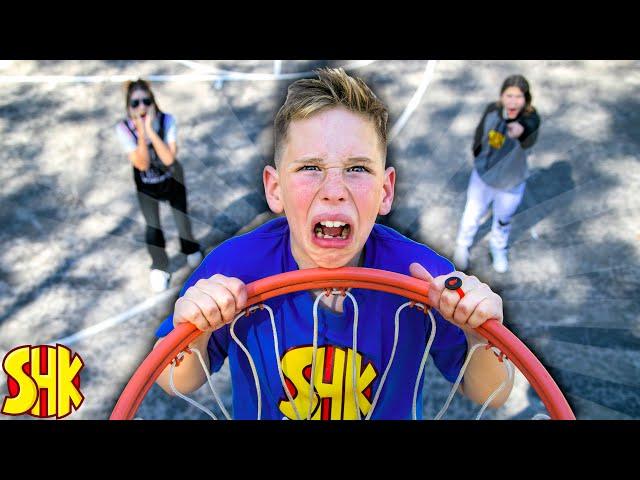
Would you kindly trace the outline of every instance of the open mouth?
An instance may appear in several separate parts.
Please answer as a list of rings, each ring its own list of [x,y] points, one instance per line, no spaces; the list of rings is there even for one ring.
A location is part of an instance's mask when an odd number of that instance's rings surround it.
[[[314,231],[316,238],[321,239],[335,239],[346,240],[349,236],[351,229],[350,225],[344,222],[338,221],[322,221],[315,224]]]

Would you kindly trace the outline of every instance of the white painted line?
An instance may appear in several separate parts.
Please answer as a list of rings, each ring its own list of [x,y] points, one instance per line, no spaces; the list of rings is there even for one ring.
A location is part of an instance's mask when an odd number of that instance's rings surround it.
[[[177,294],[182,286],[176,286],[149,298],[143,302],[123,313],[107,319],[89,327],[79,331],[71,335],[48,343],[48,345],[54,345],[58,343],[68,346],[78,341],[91,336],[108,329],[148,310]]]
[[[314,75],[313,71],[288,73],[282,74],[250,73],[227,71],[212,69],[205,70],[205,66],[201,66],[200,70],[211,72],[205,73],[162,75],[148,75],[143,78],[152,82],[175,82],[179,83],[225,81],[265,81],[292,80]],[[53,84],[68,83],[122,83],[129,80],[136,80],[140,75],[134,75],[14,75],[0,75],[0,84],[39,83],[49,83]],[[369,60],[351,63],[343,66],[345,70],[360,68],[375,62],[375,60]],[[210,73],[214,71],[219,73]]]
[[[351,70],[361,68],[369,65],[377,61],[375,60],[363,60],[359,61],[356,61],[352,63],[343,65],[340,67],[346,70]]]
[[[222,70],[219,70],[209,66],[196,62],[188,60],[172,60],[175,62],[181,64],[198,72],[206,72],[213,73],[211,72],[222,73],[229,73]]]
[[[54,84],[71,83],[121,83],[130,80],[138,79],[139,75],[88,75],[84,76],[60,75],[6,75],[0,76],[0,84],[31,83],[50,83]],[[276,80],[290,78],[295,78],[295,74],[282,76],[276,79],[272,74],[231,74],[221,73],[219,74],[187,74],[165,75],[148,75],[143,78],[152,82],[175,82],[179,83],[210,82],[218,80]]]
[[[421,83],[398,120],[396,122],[393,126],[389,134],[389,143],[393,140],[402,129],[419,103],[433,77],[437,63],[437,60],[429,60],[426,67]]]
[[[181,286],[176,286],[149,298],[143,302],[120,314],[102,321],[98,323],[64,338],[47,343],[47,345],[54,345],[58,343],[68,346],[78,341],[101,332],[126,321],[154,307],[179,292]],[[255,217],[252,221],[237,231],[234,236],[240,235],[253,229],[270,219],[274,218],[270,212],[263,212]],[[186,283],[186,278],[181,281],[182,284]]]
[[[188,60],[174,60],[174,62],[187,66],[201,73],[239,75],[256,75],[249,73],[219,69],[196,62]],[[360,60],[340,66],[346,70],[351,70],[364,67],[376,62],[376,60]],[[314,71],[306,71],[304,72],[295,72],[290,75],[298,75],[300,78],[314,75]],[[276,71],[274,71],[274,76],[281,78],[281,64],[282,60],[274,60],[274,64],[276,62],[280,64],[280,68]]]

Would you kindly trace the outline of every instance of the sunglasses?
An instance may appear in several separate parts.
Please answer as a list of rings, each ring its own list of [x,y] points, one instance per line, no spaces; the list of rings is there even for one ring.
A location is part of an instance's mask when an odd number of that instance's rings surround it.
[[[144,103],[145,106],[149,106],[152,104],[152,100],[148,97],[147,98],[139,99],[135,99],[130,101],[130,107],[135,109],[136,108],[140,105],[140,102]]]

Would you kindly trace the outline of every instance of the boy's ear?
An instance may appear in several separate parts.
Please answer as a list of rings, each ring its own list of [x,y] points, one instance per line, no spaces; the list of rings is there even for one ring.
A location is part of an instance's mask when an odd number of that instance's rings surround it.
[[[379,215],[385,215],[390,212],[394,196],[396,173],[394,167],[388,167],[385,172],[384,176],[383,189],[383,195],[381,203],[379,210]]]
[[[281,194],[278,172],[274,167],[267,165],[263,171],[263,181],[266,199],[271,210],[276,214],[282,213],[284,209]]]

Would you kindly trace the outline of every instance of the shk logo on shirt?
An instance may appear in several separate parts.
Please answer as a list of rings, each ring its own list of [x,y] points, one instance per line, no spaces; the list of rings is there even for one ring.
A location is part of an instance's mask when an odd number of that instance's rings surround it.
[[[12,350],[5,356],[2,366],[8,377],[7,381],[9,394],[3,400],[1,413],[14,416],[27,414],[40,418],[55,417],[59,419],[67,416],[79,408],[84,401],[84,397],[80,391],[80,371],[84,366],[84,362],[77,353],[72,355],[72,351],[63,345],[58,344],[54,347],[46,345],[33,346],[27,345],[21,346]]]
[[[499,149],[501,148],[505,141],[505,136],[501,133],[497,131],[493,130],[492,130],[490,131],[489,132],[489,144],[492,148]]]
[[[354,353],[352,349],[333,346],[318,347],[316,354],[312,399],[309,399],[313,349],[312,345],[293,349],[285,353],[282,359],[282,366],[286,384],[300,416],[306,420],[311,405],[311,420],[357,419],[354,390],[353,367]],[[372,394],[371,386],[378,374],[374,366],[356,351],[355,355],[356,389],[361,415],[366,415],[371,408]],[[279,408],[284,415],[290,419],[297,419],[296,413],[292,404],[286,396],[279,403]]]

